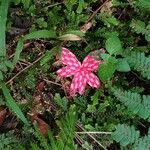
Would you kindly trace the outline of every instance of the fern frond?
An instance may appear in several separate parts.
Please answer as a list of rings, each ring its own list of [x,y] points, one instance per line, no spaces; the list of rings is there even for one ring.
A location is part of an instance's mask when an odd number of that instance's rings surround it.
[[[15,147],[18,147],[19,142],[16,137],[12,134],[11,133],[8,133],[4,134],[0,134],[0,150],[5,150],[3,149],[8,150],[13,150],[17,148]]]
[[[144,136],[143,138],[140,138],[136,141],[135,142],[133,148],[133,150],[149,150],[150,148],[150,127],[149,129],[148,136]]]
[[[140,94],[129,91],[123,91],[119,89],[113,89],[113,92],[115,96],[116,96],[118,100],[122,102],[129,110],[130,111],[142,118],[144,119],[148,119],[149,122],[150,120],[150,95],[146,96],[145,95],[141,96]]]
[[[130,25],[133,30],[138,34],[141,33],[142,34],[146,34],[147,31],[146,28],[145,22],[138,20],[132,20],[131,24]]]
[[[128,126],[124,124],[119,124],[116,128],[115,132],[112,133],[112,137],[115,141],[120,143],[120,145],[124,147],[124,146],[128,146],[129,145],[132,150],[149,150],[150,148],[150,136],[149,132],[147,136],[141,137],[140,136],[139,131],[135,130],[134,126]],[[150,131],[150,129],[148,130]]]
[[[131,68],[132,68],[137,71],[141,72],[141,75],[146,78],[149,79],[150,79],[150,56],[146,57],[144,53],[138,52],[132,52],[126,56],[126,58]]]
[[[148,0],[138,0],[137,2],[136,0],[136,5],[143,10],[144,9],[148,9],[149,11],[150,7],[150,1]]]
[[[132,126],[130,127],[124,124],[120,125],[122,124],[118,124],[118,125],[115,132],[112,133],[112,137],[115,141],[120,143],[122,146],[126,146],[126,145],[134,143],[138,139],[140,134],[139,135],[139,131],[136,131],[134,127],[135,126]]]

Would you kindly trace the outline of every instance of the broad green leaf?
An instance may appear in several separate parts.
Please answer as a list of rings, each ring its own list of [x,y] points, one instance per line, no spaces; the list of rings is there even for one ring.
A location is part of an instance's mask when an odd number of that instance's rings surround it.
[[[7,15],[9,4],[9,0],[2,0],[0,8],[0,56],[6,56],[6,34],[5,36],[6,27]]]
[[[98,74],[100,78],[102,81],[106,81],[111,79],[116,69],[116,65],[117,61],[115,58],[112,57],[111,56],[107,62],[105,62],[99,66],[98,70]]]
[[[50,30],[52,31],[49,30],[38,30],[40,31],[35,31],[26,35],[25,35],[24,39],[27,40],[35,39],[44,38],[56,38],[56,34],[55,31]]]
[[[122,48],[120,40],[117,36],[118,35],[113,34],[111,35],[110,36],[106,41],[105,45],[106,47],[106,49],[109,53],[111,55],[116,53],[122,51]]]
[[[3,93],[6,100],[6,103],[9,108],[16,114],[18,118],[22,120],[26,125],[30,125],[29,124],[23,113],[13,98],[10,93],[8,89],[4,83],[1,83]]]
[[[117,70],[121,72],[127,72],[131,70],[129,65],[127,61],[125,60],[127,59],[118,59],[118,61]]]

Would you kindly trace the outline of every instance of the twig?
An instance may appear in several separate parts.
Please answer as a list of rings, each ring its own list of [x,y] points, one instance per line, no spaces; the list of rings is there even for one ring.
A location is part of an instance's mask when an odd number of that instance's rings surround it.
[[[96,138],[91,135],[92,134],[87,133],[88,136],[92,139],[101,147],[105,150],[107,150]]]
[[[48,83],[53,84],[60,86],[63,86],[60,84],[52,81],[46,80],[48,79],[43,79],[44,81]]]
[[[13,77],[8,81],[5,83],[7,84],[11,83],[15,78],[28,69],[38,62],[44,55],[42,55],[32,63],[23,69],[19,72]]]
[[[75,132],[78,134],[102,134],[109,135],[113,132]]]
[[[23,59],[19,59],[20,62],[22,63],[22,62],[27,65],[33,64]]]
[[[103,7],[109,0],[106,0],[97,10],[93,12],[93,13],[88,19],[87,23],[91,21],[96,15]]]
[[[86,132],[87,135],[96,142],[99,146],[105,150],[108,150],[94,137],[92,136],[94,135],[89,134],[91,133]],[[76,126],[84,132],[86,131],[77,123]]]
[[[84,143],[78,134],[75,135],[75,140],[77,141],[80,146],[82,146]]]

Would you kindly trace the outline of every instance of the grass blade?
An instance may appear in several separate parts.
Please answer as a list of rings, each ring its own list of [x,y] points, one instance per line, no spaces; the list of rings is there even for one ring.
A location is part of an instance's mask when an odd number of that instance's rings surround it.
[[[6,54],[6,37],[5,33],[6,29],[7,13],[8,12],[9,0],[3,0],[1,1],[0,12],[0,56],[4,56],[5,58]]]
[[[20,54],[22,50],[24,45],[24,41],[23,38],[20,38],[17,44],[16,50],[15,53],[13,60],[13,65],[14,67],[19,59],[20,55]]]
[[[6,100],[6,103],[9,108],[16,114],[18,118],[22,120],[26,125],[30,125],[29,124],[23,113],[13,98],[10,93],[8,89],[4,83],[1,83],[3,93]]]

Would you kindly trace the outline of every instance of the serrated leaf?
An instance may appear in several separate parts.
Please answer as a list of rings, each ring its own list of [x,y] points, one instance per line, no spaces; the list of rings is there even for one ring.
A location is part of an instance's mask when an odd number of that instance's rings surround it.
[[[116,59],[114,58],[110,58],[109,61],[104,63],[99,66],[98,70],[98,74],[100,78],[102,81],[106,81],[111,79],[116,69]]]
[[[122,51],[122,48],[120,40],[117,36],[118,35],[113,34],[111,35],[110,36],[106,41],[105,45],[106,49],[109,53],[111,55]]]
[[[129,65],[126,59],[118,59],[118,61],[117,70],[121,72],[127,72],[131,70]]]
[[[145,34],[147,32],[145,24],[145,22],[138,20],[132,20],[131,25],[130,25],[133,29],[135,32],[139,34],[140,33]]]

